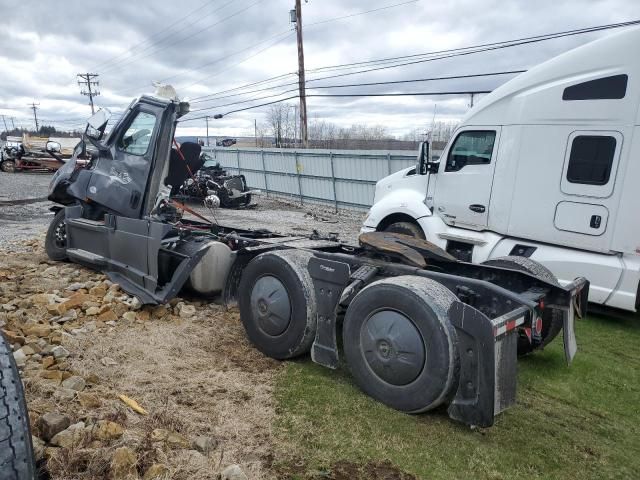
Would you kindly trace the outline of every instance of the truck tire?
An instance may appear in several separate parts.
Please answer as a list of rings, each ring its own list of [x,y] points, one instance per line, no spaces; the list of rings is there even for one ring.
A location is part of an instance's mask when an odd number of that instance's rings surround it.
[[[374,282],[358,293],[347,309],[343,329],[343,344],[346,361],[357,385],[367,394],[392,408],[409,413],[421,413],[432,409],[450,400],[457,390],[459,375],[459,357],[457,347],[457,333],[448,318],[448,310],[457,297],[445,287],[431,279],[415,276],[400,276]]]
[[[28,412],[26,406],[22,385],[13,357],[12,350],[0,332],[0,480],[30,480],[35,478],[35,467],[33,457],[33,450],[29,426]]]
[[[316,300],[314,286],[307,266],[312,253],[300,250],[284,250],[261,254],[249,262],[243,271],[238,290],[238,300],[241,318],[249,339],[261,352],[275,359],[288,359],[307,353],[310,349],[316,334]]]
[[[397,233],[406,235],[421,239],[425,239],[426,238],[420,226],[412,222],[396,222],[387,226],[384,230],[386,232]]]
[[[482,264],[526,272],[542,280],[559,286],[560,285],[555,275],[547,268],[538,262],[526,257],[514,256],[505,256],[481,262]],[[544,309],[542,317],[542,341],[539,345],[534,345],[525,338],[519,338],[518,343],[518,355],[524,355],[543,348],[551,342],[559,333],[563,327],[563,316],[561,311],[553,309]]]
[[[48,228],[45,240],[45,251],[50,259],[56,261],[63,261],[67,259],[66,246],[66,237],[65,214],[64,209],[60,209],[55,215]]]
[[[15,161],[13,160],[3,160],[0,164],[0,168],[3,172],[8,173],[14,173],[16,169]]]

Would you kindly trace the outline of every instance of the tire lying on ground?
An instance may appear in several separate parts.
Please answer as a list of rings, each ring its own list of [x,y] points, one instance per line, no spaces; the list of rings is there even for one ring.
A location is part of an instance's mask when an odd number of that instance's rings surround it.
[[[457,299],[454,294],[442,285],[430,279],[416,276],[400,276],[374,282],[358,293],[347,309],[343,329],[343,344],[346,361],[357,385],[370,396],[395,409],[409,413],[419,413],[427,411],[449,401],[454,395],[458,385],[459,363],[456,332],[448,317],[449,306]]]
[[[11,349],[0,332],[0,480],[33,480],[35,471],[28,415],[21,381],[16,367]]]
[[[244,268],[238,291],[239,306],[242,322],[250,341],[263,353],[275,359],[287,359],[309,352],[316,333],[316,301],[313,283],[307,267],[309,260],[313,255],[309,252],[298,250],[284,250],[261,254],[256,257]]]
[[[481,262],[482,264],[515,270],[523,271],[552,284],[559,285],[557,278],[550,270],[538,262],[526,257],[514,256],[505,256]],[[557,310],[545,309],[542,315],[542,342],[534,346],[527,338],[520,337],[518,340],[518,355],[524,355],[542,348],[551,342],[558,334],[562,330],[563,324],[563,316],[561,311]]]
[[[16,169],[15,166],[15,161],[13,160],[3,160],[0,164],[0,170],[7,173],[14,173]]]
[[[56,261],[63,261],[67,259],[66,246],[66,237],[65,214],[64,208],[58,211],[57,211],[48,228],[45,240],[45,251],[50,259]]]

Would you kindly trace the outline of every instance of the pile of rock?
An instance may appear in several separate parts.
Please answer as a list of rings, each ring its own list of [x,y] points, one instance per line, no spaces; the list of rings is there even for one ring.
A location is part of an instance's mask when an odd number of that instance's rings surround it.
[[[79,373],[73,369],[73,360],[80,358],[81,352],[74,351],[79,339],[112,329],[125,328],[136,323],[187,319],[197,314],[196,305],[177,299],[166,305],[144,308],[137,298],[128,295],[102,275],[70,264],[51,264],[41,256],[35,256],[31,261],[12,262],[4,257],[0,267],[0,329],[14,350],[14,356],[25,383],[36,457],[39,467],[53,473],[69,471],[74,456],[101,457],[103,476],[116,480],[141,478],[147,480],[171,477],[172,467],[156,460],[167,457],[156,453],[171,450],[181,450],[207,456],[217,447],[215,438],[203,436],[192,438],[167,429],[151,427],[144,438],[127,429],[127,415],[114,415],[114,409],[105,408],[105,403],[119,404],[117,391],[107,397],[94,393],[100,380],[95,374]],[[240,480],[248,478],[236,464],[220,473],[221,479]],[[105,356],[100,362],[106,367],[117,365],[117,360]]]

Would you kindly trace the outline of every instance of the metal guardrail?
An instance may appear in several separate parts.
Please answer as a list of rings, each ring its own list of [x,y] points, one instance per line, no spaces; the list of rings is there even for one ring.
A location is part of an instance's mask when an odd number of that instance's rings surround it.
[[[337,212],[339,208],[358,209],[368,209],[373,201],[376,182],[390,174],[416,164],[416,153],[408,151],[364,151],[342,150],[233,148],[205,147],[204,151],[209,155],[230,173],[245,175],[249,187],[262,190],[267,195],[283,196],[295,198],[302,204],[307,203],[332,204]]]

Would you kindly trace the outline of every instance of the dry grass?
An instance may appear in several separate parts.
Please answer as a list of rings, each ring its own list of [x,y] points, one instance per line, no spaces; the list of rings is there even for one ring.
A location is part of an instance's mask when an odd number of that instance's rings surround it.
[[[211,478],[212,473],[231,463],[238,463],[252,479],[272,478],[263,461],[272,451],[271,427],[274,417],[274,406],[272,395],[274,375],[279,363],[266,358],[249,345],[236,313],[224,311],[220,306],[213,305],[199,308],[197,318],[147,322],[127,327],[118,327],[101,335],[86,337],[76,349],[83,353],[73,361],[74,370],[84,376],[97,375],[99,382],[91,389],[106,400],[101,408],[86,413],[97,418],[111,418],[125,425],[127,429],[121,443],[130,446],[135,445],[139,455],[140,471],[159,460],[172,468],[172,478]],[[150,432],[158,428],[174,431],[192,439],[202,434],[218,440],[218,448],[207,457],[188,450],[161,448],[150,441]],[[150,413],[141,417],[116,400],[117,394],[124,394],[136,400]],[[116,359],[118,366],[106,367],[99,361],[106,356]]]

